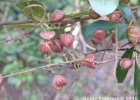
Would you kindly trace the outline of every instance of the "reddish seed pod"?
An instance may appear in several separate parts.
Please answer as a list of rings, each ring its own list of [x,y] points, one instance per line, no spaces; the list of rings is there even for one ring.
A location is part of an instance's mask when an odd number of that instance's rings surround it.
[[[84,60],[83,58],[83,61],[84,65],[92,69],[95,69],[94,59],[94,55],[92,54],[90,54],[86,56]]]
[[[61,43],[60,44],[60,40],[57,39],[52,41],[52,45],[50,46],[53,52],[58,53],[62,53],[63,51],[63,47]]]
[[[95,38],[101,41],[103,40],[106,34],[106,32],[100,28],[98,28],[98,30],[97,28],[93,34],[94,38]]]
[[[64,86],[67,85],[67,81],[65,77],[63,76],[54,74],[53,84],[56,89],[60,89]]]
[[[115,34],[114,32],[111,36],[112,43],[115,44],[116,42]]]
[[[92,40],[92,43],[95,44],[101,43],[104,38],[106,34],[107,33],[103,30],[99,28],[95,30],[93,34],[94,40]]]
[[[39,51],[40,51],[48,56],[51,54],[51,50],[48,44],[49,43],[40,43],[38,46]]]
[[[49,21],[57,22],[61,21],[65,18],[65,14],[60,10],[55,10],[52,14],[51,20]]]
[[[61,44],[69,49],[73,43],[74,39],[73,35],[69,34],[61,34],[60,37],[60,42]]]
[[[109,15],[109,18],[112,23],[114,23],[118,22],[120,18],[122,13],[119,11],[115,11],[115,12]]]
[[[138,27],[135,26],[131,26],[127,28],[126,33],[129,35],[131,35],[135,37],[139,37],[140,36]]]
[[[128,38],[133,45],[133,46],[137,46],[137,42],[139,41],[140,37],[140,35],[138,27],[134,26],[131,26],[127,28],[126,31]]]
[[[132,63],[133,63],[131,59],[128,58],[124,58],[120,61],[120,65],[122,69],[127,70],[128,70],[132,67]]]
[[[44,31],[39,34],[41,38],[42,37],[44,40],[48,40],[46,41],[53,39],[55,35],[55,32],[53,31],[46,30]]]

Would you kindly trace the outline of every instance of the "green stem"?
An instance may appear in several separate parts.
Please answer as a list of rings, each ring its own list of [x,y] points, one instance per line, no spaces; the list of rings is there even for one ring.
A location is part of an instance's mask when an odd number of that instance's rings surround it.
[[[107,49],[108,46],[111,40],[111,35],[108,42],[107,41],[106,49]],[[105,50],[101,59],[102,62],[106,51]],[[113,32],[113,34],[114,34],[114,33]]]

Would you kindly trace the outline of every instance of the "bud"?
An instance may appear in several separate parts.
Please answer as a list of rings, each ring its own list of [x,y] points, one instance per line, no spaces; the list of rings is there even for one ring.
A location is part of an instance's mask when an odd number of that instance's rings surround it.
[[[109,18],[112,23],[114,23],[118,22],[120,18],[122,13],[119,11],[115,11],[115,12],[109,15]]]
[[[63,76],[54,74],[53,84],[56,89],[60,89],[64,86],[67,85],[67,81],[65,77]]]
[[[60,43],[64,46],[68,48],[70,48],[70,47],[73,43],[74,39],[73,35],[69,34],[61,34],[60,37]]]
[[[52,14],[51,20],[49,21],[57,22],[61,21],[65,18],[65,14],[60,10],[55,10]]]
[[[131,59],[127,58],[124,58],[120,61],[120,65],[122,69],[128,70],[132,67],[132,63],[133,63]]]
[[[128,38],[134,47],[138,46],[137,45],[138,40],[139,42],[140,36],[140,35],[138,27],[134,26],[131,26],[127,28],[126,31]]]
[[[114,32],[111,36],[112,43],[115,44],[116,42],[115,34]]]
[[[55,32],[53,31],[46,30],[44,31],[39,34],[40,36],[41,37],[45,40],[49,40],[53,39],[54,35],[55,37]]]
[[[90,54],[86,56],[84,60],[83,58],[83,61],[84,65],[90,68],[95,69],[94,59],[94,55],[92,54]]]
[[[101,16],[97,13],[91,8],[89,8],[88,13],[91,18],[96,19],[100,17]]]
[[[49,43],[40,43],[38,46],[39,51],[40,51],[48,56],[51,54],[51,50],[48,44]]]
[[[125,3],[123,4],[127,4],[131,1],[129,0],[121,0],[119,1]]]
[[[56,40],[58,39],[52,41],[52,45],[50,46],[53,52],[58,53],[62,53],[63,51],[63,47],[60,42],[60,40]]]
[[[104,38],[106,34],[107,33],[103,30],[99,28],[95,30],[93,34],[94,40],[92,40],[92,43],[95,44],[101,43],[101,42]]]

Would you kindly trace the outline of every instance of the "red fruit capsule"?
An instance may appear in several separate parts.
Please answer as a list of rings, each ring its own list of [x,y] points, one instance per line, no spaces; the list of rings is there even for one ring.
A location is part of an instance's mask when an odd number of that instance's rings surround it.
[[[106,34],[107,33],[103,30],[99,28],[95,30],[93,34],[94,40],[92,40],[92,43],[95,44],[101,43],[104,38]]]
[[[40,43],[38,46],[39,51],[40,51],[48,56],[51,54],[51,50],[48,44],[49,43]]]
[[[94,59],[94,55],[92,54],[90,54],[86,56],[84,60],[83,58],[83,61],[84,65],[92,69],[95,69]]]
[[[57,39],[52,41],[52,45],[50,46],[53,52],[58,53],[62,53],[63,51],[63,47],[61,43],[60,44],[60,40]]]
[[[120,65],[122,69],[129,70],[132,66],[133,61],[131,59],[127,58],[123,58],[120,62]]]
[[[49,40],[53,39],[54,35],[55,37],[55,32],[53,31],[46,30],[44,31],[39,34],[40,36],[41,37],[45,40]]]
[[[60,37],[60,42],[61,44],[69,49],[70,47],[73,43],[74,39],[73,35],[69,34],[61,34]]]
[[[120,18],[122,13],[120,11],[116,11],[110,15],[109,16],[111,22],[114,23],[118,22]]]
[[[53,84],[56,89],[60,89],[64,86],[67,85],[67,81],[65,77],[63,76],[54,74]]]
[[[111,36],[112,43],[115,44],[116,42],[115,34],[114,32]]]
[[[140,32],[137,26],[131,26],[127,28],[126,31],[128,38],[135,48],[136,45],[137,47],[137,42],[139,41],[140,37]]]
[[[57,22],[61,21],[65,18],[65,14],[60,10],[55,10],[52,14],[51,20],[49,21]]]

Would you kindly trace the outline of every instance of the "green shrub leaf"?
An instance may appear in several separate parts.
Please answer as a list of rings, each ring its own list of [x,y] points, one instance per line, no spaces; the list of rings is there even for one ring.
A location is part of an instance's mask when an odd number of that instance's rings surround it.
[[[136,56],[135,62],[135,66],[134,79],[134,89],[137,95],[135,96],[139,99],[136,100],[140,100],[140,68],[138,64],[138,60]]]
[[[132,12],[129,6],[125,4],[120,4],[118,8],[122,13],[122,15],[126,21],[130,22],[132,18]]]
[[[100,15],[103,16],[107,15],[115,11],[115,10],[118,6],[119,4],[119,0],[89,0],[89,2],[93,10]]]

